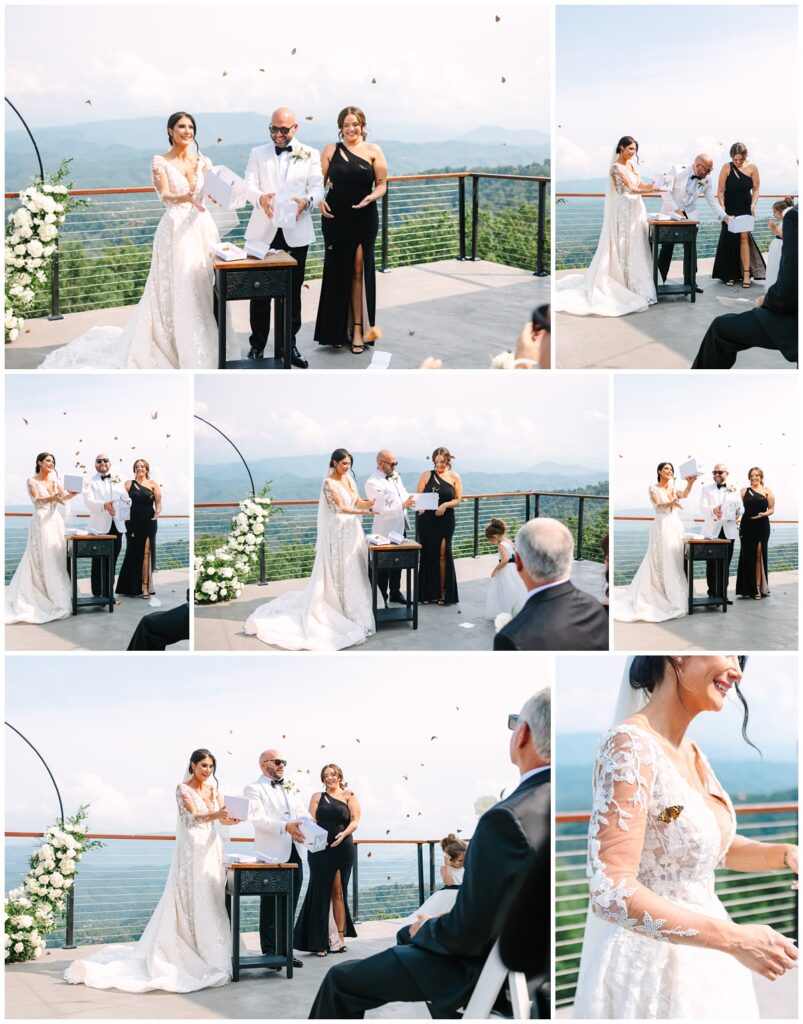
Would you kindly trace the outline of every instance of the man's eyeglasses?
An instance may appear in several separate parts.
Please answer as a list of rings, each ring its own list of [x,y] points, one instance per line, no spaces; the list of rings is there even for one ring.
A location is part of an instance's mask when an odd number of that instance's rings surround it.
[[[279,134],[285,136],[289,134],[293,126],[287,127],[279,127],[272,125],[269,128],[269,132],[272,134]]]
[[[711,475],[726,475],[724,474],[728,472],[727,471],[713,470]]]
[[[272,763],[277,766],[286,766],[288,762],[283,759],[266,759],[266,763]]]
[[[510,714],[508,717],[508,730],[514,731],[517,727],[519,723],[519,714]]]
[[[398,465],[398,462],[396,461],[387,460],[383,460],[383,464],[388,465],[394,468]]]
[[[110,459],[106,458],[99,458],[95,460],[96,464],[105,463],[107,464],[110,463]]]

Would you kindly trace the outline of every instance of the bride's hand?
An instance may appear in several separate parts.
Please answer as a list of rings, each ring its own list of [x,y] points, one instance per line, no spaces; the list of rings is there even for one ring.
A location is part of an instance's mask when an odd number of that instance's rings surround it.
[[[767,925],[743,925],[737,927],[732,955],[742,964],[759,975],[773,981],[791,969],[797,966],[798,952],[794,942]]]
[[[185,201],[191,205],[198,211],[203,213],[206,209],[204,205],[195,199],[191,193],[188,193]]]

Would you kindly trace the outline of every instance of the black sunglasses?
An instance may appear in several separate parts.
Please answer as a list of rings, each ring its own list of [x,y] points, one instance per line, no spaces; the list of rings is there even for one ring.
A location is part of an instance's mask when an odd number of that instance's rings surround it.
[[[101,463],[109,463],[111,460],[107,458],[99,458],[95,460],[96,464]]]
[[[272,134],[280,134],[286,136],[292,130],[292,126],[288,128],[289,127],[279,127],[271,125],[269,128],[269,132]]]
[[[513,731],[517,728],[519,721],[519,714],[510,714],[508,717],[508,729]]]
[[[287,761],[283,759],[267,759],[267,763],[272,763],[278,766],[287,766]]]

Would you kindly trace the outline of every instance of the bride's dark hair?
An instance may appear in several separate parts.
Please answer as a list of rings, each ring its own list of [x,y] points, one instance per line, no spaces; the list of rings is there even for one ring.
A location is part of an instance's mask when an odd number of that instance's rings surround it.
[[[680,687],[681,679],[681,674],[674,658],[667,656],[635,656],[631,665],[629,679],[630,685],[634,690],[642,689],[652,694],[657,686],[661,684],[665,678],[667,668],[671,668],[675,675],[676,687]],[[743,708],[743,719],[741,733],[743,739],[761,754],[760,750],[749,739],[746,732],[749,718],[749,708],[737,681],[734,686],[738,698]],[[741,671],[744,672],[748,656],[738,656],[738,660]]]
[[[344,448],[339,448],[332,452],[330,459],[329,466],[330,469],[334,467],[336,463],[341,461],[347,457],[351,460],[351,472],[354,473],[354,459],[350,452]]]
[[[672,468],[673,476],[675,471],[674,466],[671,462],[667,461],[663,461],[657,465],[657,482],[661,483],[660,482],[661,478],[661,471],[663,467],[668,465]]]
[[[636,150],[636,159],[639,159],[638,155],[639,145],[636,139],[631,136],[628,135],[621,137],[616,146],[616,152],[617,156],[621,153],[623,149],[632,144],[635,144]]]
[[[179,111],[170,115],[167,122],[167,134],[169,142],[172,146],[173,140],[171,134],[172,130],[181,118],[186,117],[191,121],[193,129],[193,140],[199,152],[199,148],[197,138],[197,127],[195,119],[193,115],[185,111]]]
[[[39,473],[41,466],[41,464],[49,455],[53,460],[55,470],[56,465],[56,461],[55,457],[52,453],[48,452],[41,452],[36,456],[35,465],[35,474]]]
[[[206,748],[199,748],[190,755],[189,763],[187,771],[191,777],[194,771],[194,766],[207,757],[212,760],[213,768],[212,776],[215,782],[215,788],[217,789],[219,784],[216,775],[216,759],[212,753]]]

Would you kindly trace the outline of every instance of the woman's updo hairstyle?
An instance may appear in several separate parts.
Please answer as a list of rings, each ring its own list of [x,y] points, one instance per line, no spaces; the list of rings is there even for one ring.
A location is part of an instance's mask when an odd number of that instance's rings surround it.
[[[466,842],[457,838],[455,834],[450,834],[441,840],[441,846],[445,854],[451,858],[467,853],[468,845]]]
[[[627,147],[632,144],[634,144],[636,148],[636,159],[639,160],[638,153],[639,145],[636,139],[631,136],[627,135],[622,137],[621,137],[616,146],[616,152],[617,156]]]
[[[340,111],[337,118],[338,134],[342,138],[342,131],[344,122],[347,116],[351,115],[355,116],[359,124],[363,142],[367,137],[367,120],[365,114],[359,107],[353,106],[347,106]]]
[[[675,658],[667,656],[635,656],[630,667],[629,683],[633,690],[644,690],[651,694],[665,679],[667,666],[671,668],[675,678],[675,683],[679,693],[682,677],[682,673],[678,666]],[[744,741],[761,753],[757,747],[749,739],[746,732],[749,716],[749,711],[747,703],[741,692],[739,683],[735,681],[734,688],[738,698],[743,708],[743,718],[741,734]],[[738,661],[741,671],[744,672],[747,660],[747,656],[738,656]]]
[[[207,757],[211,759],[213,766],[212,776],[215,782],[215,787],[217,790],[218,782],[216,775],[216,759],[212,753],[206,748],[199,748],[191,753],[187,771],[191,778],[194,773],[194,766]]]
[[[758,474],[760,478],[762,486],[764,482],[764,473],[762,469],[757,466],[752,466],[748,471],[748,482],[751,476],[754,472]]]
[[[137,464],[141,463],[145,466],[145,471],[146,479],[150,479],[150,466],[147,460],[143,458],[137,458],[134,463],[132,468],[132,472],[136,475],[136,470]]]
[[[354,459],[350,452],[344,448],[338,448],[332,452],[330,459],[329,466],[330,470],[334,468],[335,464],[347,457],[351,460],[351,470],[353,473]]]
[[[436,457],[441,456],[445,458],[447,463],[447,467],[451,470],[452,461],[455,456],[451,453],[447,447],[442,446],[435,449],[432,453],[431,458],[434,464]]]
[[[183,117],[187,117],[191,121],[193,129],[193,141],[199,151],[197,139],[197,127],[195,119],[193,115],[185,111],[177,111],[168,117],[167,128],[167,134],[171,147],[173,143],[172,131],[175,126]]]
[[[674,466],[670,461],[664,461],[659,463],[657,467],[657,482],[661,482],[661,470],[667,465],[672,468],[673,477],[675,471]]]
[[[729,151],[731,159],[737,155],[742,155],[747,161],[748,157],[748,150],[745,144],[740,142],[736,142],[731,147]]]
[[[36,456],[35,463],[35,475],[39,473],[43,462],[45,458],[50,457],[53,459],[54,471],[56,467],[56,460],[54,455],[49,452],[41,452]]]
[[[334,771],[338,779],[341,788],[346,789],[347,785],[344,780],[344,774],[342,768],[336,764],[331,763],[323,766],[320,775],[321,782],[325,785],[324,779],[324,775],[327,770],[330,769]]]

